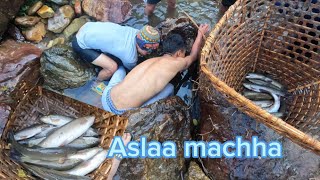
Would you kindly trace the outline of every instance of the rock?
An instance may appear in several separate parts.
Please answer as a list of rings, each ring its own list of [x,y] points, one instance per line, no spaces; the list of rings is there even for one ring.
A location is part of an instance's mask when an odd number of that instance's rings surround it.
[[[204,173],[197,163],[193,161],[190,164],[188,171],[186,175],[185,180],[210,180]]]
[[[78,31],[85,23],[90,21],[89,17],[87,16],[82,16],[79,18],[74,19],[70,25],[63,31],[63,33],[66,39],[68,39]]]
[[[9,20],[6,15],[0,12],[0,40],[1,40],[3,33],[6,31],[8,22],[9,22]]]
[[[32,6],[29,8],[27,14],[30,16],[36,13],[43,5],[42,1],[39,1],[37,2]]]
[[[0,136],[2,135],[3,129],[4,129],[10,114],[10,110],[11,110],[10,106],[3,104],[0,103]]]
[[[10,24],[7,31],[7,34],[13,38],[14,40],[19,41],[21,42],[25,40],[25,39],[21,32],[19,28],[12,24]]]
[[[95,74],[93,68],[89,68],[86,64],[81,63],[81,62],[75,55],[71,47],[64,45],[60,45],[50,48],[52,49],[45,50],[41,58],[41,73],[44,78],[44,84],[49,87],[53,89],[60,90],[68,88],[74,88],[82,86],[89,80],[91,80]]]
[[[42,52],[40,49],[33,45],[25,43],[19,43],[15,41],[11,40],[7,40],[0,45],[0,89],[1,89],[0,93],[0,97],[4,97],[9,95],[13,90],[18,83],[22,76],[27,72],[27,68],[28,64],[32,63],[37,60],[40,56]]]
[[[132,5],[130,1],[126,0],[83,0],[82,3],[82,7],[84,12],[90,16],[94,17],[96,20],[101,21],[108,21],[116,23],[121,23],[125,21],[130,15],[131,13]]]
[[[1,0],[0,7],[0,12],[1,12],[9,18],[9,20],[15,19],[14,18],[16,14],[17,14],[20,9],[20,8],[25,2],[25,0]]]
[[[15,24],[20,26],[27,27],[31,27],[37,24],[40,20],[40,18],[35,16],[22,16],[24,17],[19,17],[15,18]]]
[[[55,13],[54,17],[49,19],[48,22],[48,30],[53,32],[56,33],[61,33],[70,23],[74,17],[74,11],[72,7],[68,5],[67,5],[60,7],[58,11]]]
[[[69,0],[48,0],[59,5],[64,5],[69,4]]]
[[[55,39],[50,41],[49,42],[47,46],[47,48],[50,48],[57,45],[61,45],[65,43],[65,38],[61,37],[59,37]]]
[[[153,140],[162,142],[171,140],[177,144],[177,158],[169,159],[165,159],[161,158],[157,159],[125,159],[121,162],[118,173],[121,179],[161,179],[180,179],[181,172],[186,170],[185,167],[185,160],[183,157],[183,142],[190,139],[190,125],[191,117],[188,108],[182,100],[178,97],[170,97],[170,98],[157,102],[146,107],[140,108],[136,110],[133,110],[125,114],[129,119],[129,123],[127,129],[127,131],[132,133],[137,141],[142,136],[147,136],[148,141]]]
[[[41,41],[46,34],[46,31],[44,23],[40,22],[37,25],[27,30],[22,32],[27,40],[35,42],[37,42],[37,43]]]
[[[80,16],[82,13],[81,1],[79,0],[75,0],[75,2],[74,6],[75,12],[77,16]]]
[[[45,18],[50,18],[54,16],[54,12],[53,9],[45,5],[41,7],[37,12],[37,14],[41,17],[47,19]]]

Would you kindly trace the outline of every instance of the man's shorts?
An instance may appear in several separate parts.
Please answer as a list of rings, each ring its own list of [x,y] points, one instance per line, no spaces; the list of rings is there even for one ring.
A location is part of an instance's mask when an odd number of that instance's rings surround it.
[[[154,5],[160,2],[162,0],[144,0],[145,3],[149,4],[153,4]]]

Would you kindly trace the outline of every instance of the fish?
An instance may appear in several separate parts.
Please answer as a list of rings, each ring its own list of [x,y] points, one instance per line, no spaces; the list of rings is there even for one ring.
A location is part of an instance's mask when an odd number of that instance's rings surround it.
[[[58,171],[44,168],[32,165],[24,164],[26,163],[21,163],[21,165],[33,174],[38,177],[45,180],[60,180],[64,179],[71,180],[90,180],[91,178],[84,176],[80,176],[72,175]]]
[[[245,91],[243,92],[243,96],[244,96],[249,99],[252,100],[273,100],[273,97],[267,93],[262,93],[251,91]]]
[[[76,119],[66,124],[55,131],[51,134],[39,144],[40,147],[49,148],[60,147],[68,144],[76,139],[86,132],[89,128],[93,125],[95,118],[94,116],[86,116],[88,117],[84,117]]]
[[[84,161],[80,159],[67,159],[63,162],[57,161],[47,161],[43,160],[33,159],[29,157],[23,156],[16,158],[15,160],[19,162],[22,162],[39,166],[50,169],[62,171],[65,170],[69,170],[80,164],[80,163]]]
[[[272,115],[277,117],[280,118],[284,117],[285,114],[281,112],[277,112],[275,113],[271,113]]]
[[[67,159],[80,159],[84,161],[86,161],[90,159],[98,153],[103,150],[101,147],[96,147],[92,148],[86,149],[76,152],[78,153],[67,156]]]
[[[265,76],[261,74],[253,73],[248,73],[246,77],[246,79],[250,80],[251,79],[256,79],[261,80],[279,88],[280,90],[284,90],[285,89],[283,85],[277,81],[271,78]]]
[[[271,83],[261,80],[257,79],[248,79],[248,81],[254,84],[268,87],[278,90],[281,90],[279,91],[284,90],[280,88],[271,84]]]
[[[64,125],[68,123],[73,120],[74,120],[74,118],[66,117],[68,116],[56,115],[47,115],[49,116],[44,116],[40,118],[41,121],[47,124],[49,124],[54,125],[59,127]]]
[[[49,127],[45,129],[41,132],[33,137],[37,138],[41,138],[46,137],[54,131],[57,127],[53,125],[49,125]]]
[[[100,142],[100,139],[99,138],[91,137],[80,137],[76,139],[70,143],[64,146],[67,147],[79,149],[84,149],[93,147],[97,146]]]
[[[21,141],[18,142],[21,144],[29,146],[27,147],[32,147],[37,145],[45,139],[47,137],[42,137],[40,138],[34,138]]]
[[[58,160],[61,162],[63,162],[65,160],[66,156],[71,154],[75,154],[77,151],[76,149],[68,148],[37,148],[39,147],[33,148],[28,148],[21,145],[14,139],[14,138],[12,130],[9,134],[8,140],[11,145],[11,154],[19,154],[32,158],[42,160],[46,160],[51,161]]]
[[[269,107],[273,105],[273,101],[269,100],[262,100],[258,101],[251,101],[253,102],[257,105],[263,108],[265,108]]]
[[[14,134],[14,139],[18,141],[21,140],[30,138],[40,133],[45,129],[51,126],[46,124],[42,124],[40,125],[36,125],[23,129],[19,131]]]
[[[92,158],[88,160],[83,162],[74,168],[70,170],[66,171],[62,171],[71,175],[84,176],[93,171],[97,168],[105,161],[108,151],[106,150],[102,150],[93,157]]]
[[[271,95],[273,96],[274,100],[274,102],[272,106],[266,108],[262,108],[265,110],[269,112],[270,113],[275,113],[279,111],[280,107],[280,97],[277,95],[272,93]]]
[[[256,92],[266,92],[270,94],[274,94],[280,96],[285,96],[285,93],[281,91],[277,90],[271,88],[258,85],[257,85],[250,83],[243,83],[243,86],[248,89]]]

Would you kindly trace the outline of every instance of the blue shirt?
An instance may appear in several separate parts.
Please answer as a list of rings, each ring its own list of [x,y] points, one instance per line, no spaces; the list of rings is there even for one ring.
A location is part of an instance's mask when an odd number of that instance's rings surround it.
[[[80,47],[84,49],[92,49],[99,50],[104,53],[109,53],[119,58],[122,62],[124,66],[130,70],[134,68],[137,63],[138,55],[136,47],[136,42],[135,38],[139,30],[126,26],[122,26],[114,23],[108,22],[87,22],[79,31],[76,36],[77,37],[77,41]]]

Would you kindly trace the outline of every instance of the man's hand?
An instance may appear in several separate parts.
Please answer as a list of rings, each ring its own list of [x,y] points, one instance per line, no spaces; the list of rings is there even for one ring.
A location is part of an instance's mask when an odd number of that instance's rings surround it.
[[[201,35],[202,36],[206,34],[209,30],[209,25],[207,24],[201,24],[199,27],[198,31],[198,35]]]

